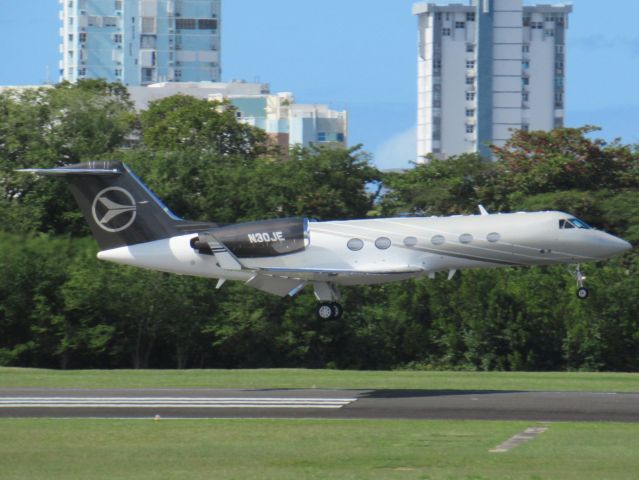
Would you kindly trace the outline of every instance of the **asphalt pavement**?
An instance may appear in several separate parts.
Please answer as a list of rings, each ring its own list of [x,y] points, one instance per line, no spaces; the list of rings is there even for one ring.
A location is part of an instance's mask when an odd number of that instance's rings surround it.
[[[602,421],[639,422],[639,393],[540,392],[522,391],[416,390],[330,390],[316,389],[300,390],[143,389],[109,390],[17,388],[0,388],[0,417],[45,417],[154,418],[157,414],[162,418],[306,418],[361,419],[450,419],[556,421]]]

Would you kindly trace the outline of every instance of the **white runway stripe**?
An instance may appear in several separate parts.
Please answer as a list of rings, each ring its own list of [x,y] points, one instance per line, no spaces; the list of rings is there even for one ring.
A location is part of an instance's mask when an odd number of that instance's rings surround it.
[[[140,408],[309,408],[338,409],[357,400],[353,398],[341,398],[337,399],[325,398],[231,398],[225,397],[213,398],[157,397],[0,397],[0,408]]]

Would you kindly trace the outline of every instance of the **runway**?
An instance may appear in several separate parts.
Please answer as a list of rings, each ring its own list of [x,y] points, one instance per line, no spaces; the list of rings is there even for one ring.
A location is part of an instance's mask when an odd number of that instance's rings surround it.
[[[250,390],[182,389],[90,390],[70,389],[32,389],[0,388],[0,417],[31,417],[152,418],[159,414],[161,418],[313,418],[342,419],[443,419],[488,420],[569,421],[604,421],[639,422],[639,393],[534,392],[526,391],[348,390]]]

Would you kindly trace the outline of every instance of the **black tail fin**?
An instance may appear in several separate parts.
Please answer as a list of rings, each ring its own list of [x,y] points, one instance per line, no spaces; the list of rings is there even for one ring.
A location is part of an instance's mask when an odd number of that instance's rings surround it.
[[[97,161],[50,169],[29,169],[21,170],[41,175],[62,177],[68,184],[101,249],[104,250],[168,238],[178,235],[192,233],[215,227],[216,224],[185,221],[174,215],[144,183],[122,162]]]

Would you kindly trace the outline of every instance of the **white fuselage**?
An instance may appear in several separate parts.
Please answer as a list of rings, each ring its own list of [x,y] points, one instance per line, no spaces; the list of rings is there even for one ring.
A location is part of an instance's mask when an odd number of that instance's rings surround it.
[[[371,284],[404,279],[446,270],[525,265],[575,264],[607,258],[630,248],[630,244],[601,230],[579,228],[560,229],[560,220],[573,217],[563,212],[535,212],[525,213],[443,217],[417,217],[318,222],[309,222],[307,248],[300,252],[272,257],[239,259],[245,269],[239,270],[226,270],[219,267],[214,256],[200,254],[190,246],[191,234],[103,251],[98,254],[99,259],[140,267],[179,274],[247,281],[260,269],[283,269],[308,271],[304,278],[309,281],[326,281],[326,272],[335,272],[329,282],[342,285]]]

